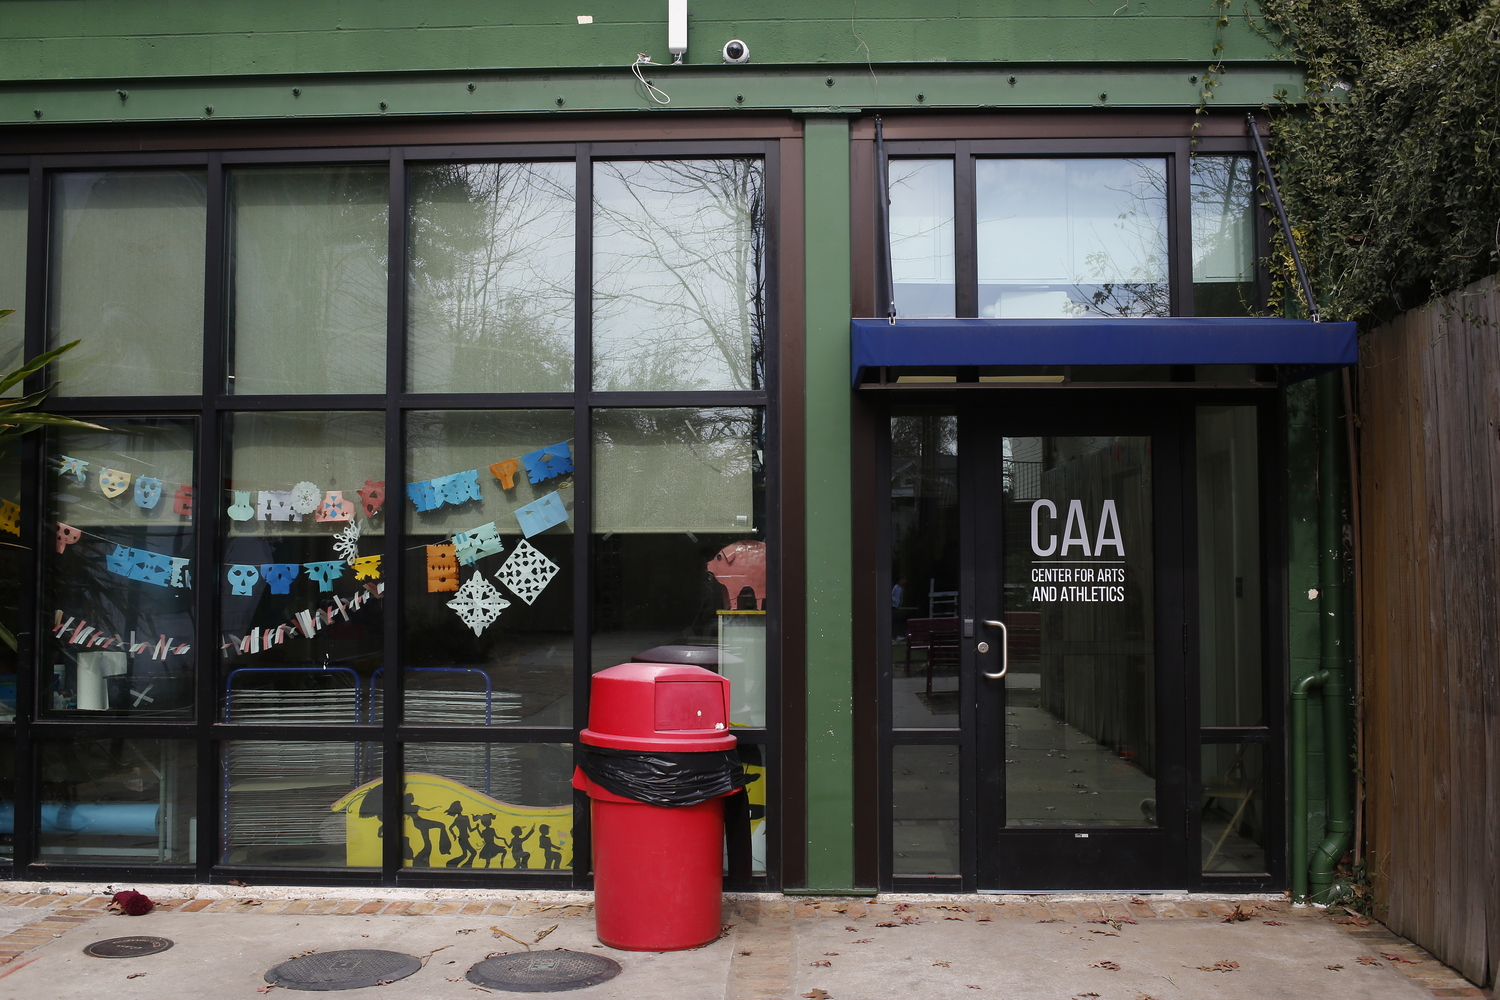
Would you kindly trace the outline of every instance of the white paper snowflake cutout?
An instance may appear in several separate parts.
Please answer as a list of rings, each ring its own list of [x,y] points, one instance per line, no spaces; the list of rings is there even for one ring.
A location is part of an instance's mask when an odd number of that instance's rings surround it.
[[[323,497],[323,491],[314,483],[307,481],[301,481],[296,484],[290,492],[290,502],[293,509],[300,514],[311,514],[316,510]]]
[[[520,599],[530,606],[560,570],[558,566],[526,540],[522,539],[496,574],[497,578]]]
[[[359,555],[358,542],[361,536],[361,530],[357,524],[350,522],[344,530],[335,535],[334,547],[335,553],[344,559],[352,567]]]
[[[478,636],[499,617],[502,611],[510,606],[497,589],[484,578],[480,572],[476,573],[461,586],[453,599],[446,603],[474,633]]]

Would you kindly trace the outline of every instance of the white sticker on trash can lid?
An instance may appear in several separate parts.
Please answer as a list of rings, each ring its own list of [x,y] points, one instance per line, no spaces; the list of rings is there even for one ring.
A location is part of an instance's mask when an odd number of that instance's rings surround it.
[[[725,728],[724,723],[720,722],[715,722],[715,730],[721,730]]]

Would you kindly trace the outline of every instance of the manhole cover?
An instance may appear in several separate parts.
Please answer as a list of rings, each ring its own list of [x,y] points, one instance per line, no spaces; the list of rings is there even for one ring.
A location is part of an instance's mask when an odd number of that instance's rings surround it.
[[[622,970],[618,963],[606,957],[558,949],[554,951],[510,954],[489,958],[474,965],[467,973],[467,980],[479,986],[514,992],[558,992],[586,988],[610,980]]]
[[[83,953],[91,957],[114,959],[132,958],[159,953],[171,948],[175,944],[171,940],[154,936],[126,936],[94,942],[83,949]]]
[[[326,991],[362,988],[402,979],[422,968],[419,959],[402,953],[379,950],[348,950],[312,954],[292,959],[268,971],[264,977],[267,982],[280,987],[299,990]]]

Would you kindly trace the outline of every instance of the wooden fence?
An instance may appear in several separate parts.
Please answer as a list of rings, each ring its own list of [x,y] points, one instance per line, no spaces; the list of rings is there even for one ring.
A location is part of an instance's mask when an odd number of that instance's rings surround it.
[[[1363,574],[1363,670],[1365,841],[1381,919],[1481,985],[1492,980],[1500,963],[1500,529],[1500,286],[1493,277],[1396,319],[1362,337],[1358,395]]]

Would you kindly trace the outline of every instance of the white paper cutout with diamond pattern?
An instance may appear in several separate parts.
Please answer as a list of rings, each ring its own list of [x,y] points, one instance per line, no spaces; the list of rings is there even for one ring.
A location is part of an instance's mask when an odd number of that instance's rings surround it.
[[[560,570],[558,566],[526,540],[522,539],[496,574],[497,578],[513,593],[530,606]]]
[[[359,556],[358,543],[361,536],[361,530],[357,524],[350,522],[344,530],[335,535],[334,548],[335,553],[344,559],[348,565],[353,566]]]
[[[500,591],[491,584],[478,571],[461,586],[453,599],[446,603],[474,633],[478,636],[499,617],[502,611],[511,605],[501,595]]]

